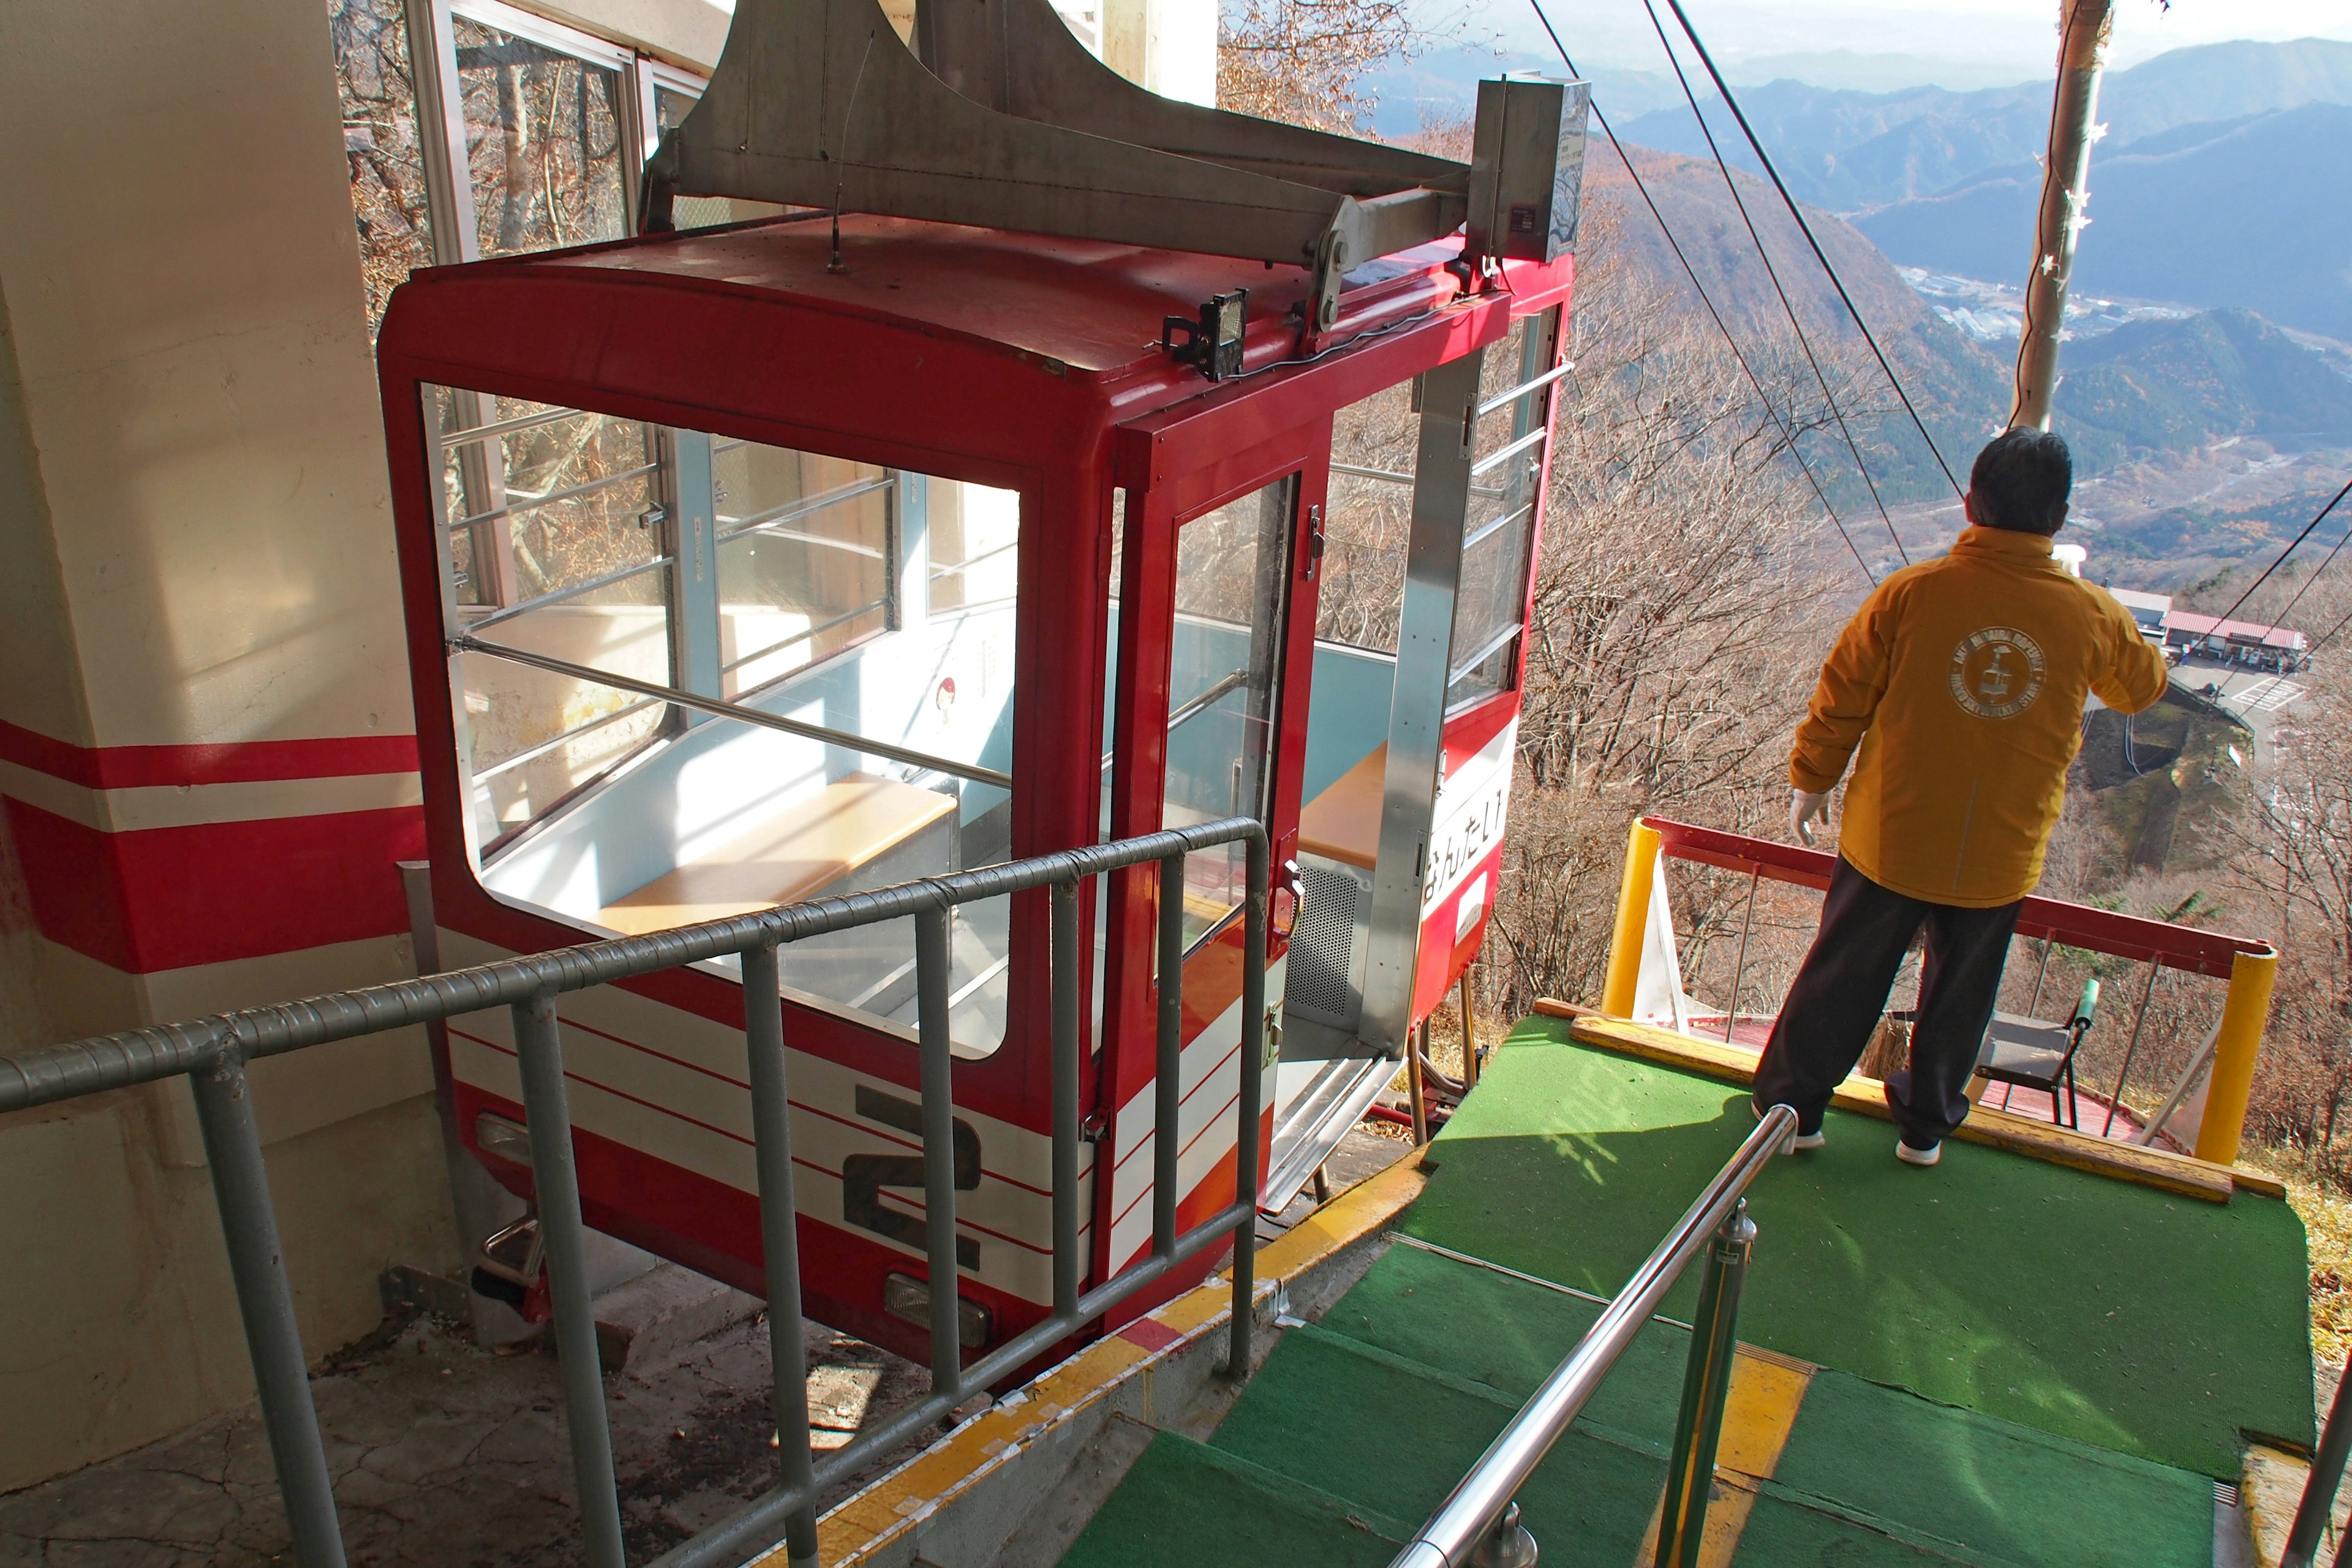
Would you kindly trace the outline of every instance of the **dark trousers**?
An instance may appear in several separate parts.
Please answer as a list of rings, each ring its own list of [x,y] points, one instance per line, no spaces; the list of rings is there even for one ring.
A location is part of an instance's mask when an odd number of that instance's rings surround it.
[[[1994,909],[1958,908],[1912,899],[1875,884],[1840,856],[1824,901],[1819,931],[1784,1001],[1756,1072],[1754,1099],[1760,1107],[1786,1103],[1797,1110],[1802,1132],[1818,1131],[1835,1088],[1859,1062],[1884,1013],[1889,991],[1912,939],[1924,923],[1927,931],[1917,1016],[1912,1033],[1910,1070],[1889,1076],[1885,1096],[1905,1142],[1916,1149],[1933,1146],[1965,1119],[1970,1108],[1966,1093],[1994,1009],[2008,947],[2022,901]]]

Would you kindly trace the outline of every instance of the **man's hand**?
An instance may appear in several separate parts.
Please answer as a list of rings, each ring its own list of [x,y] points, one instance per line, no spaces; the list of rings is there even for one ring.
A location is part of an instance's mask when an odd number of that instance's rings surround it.
[[[1814,844],[1814,837],[1810,823],[1817,817],[1826,826],[1828,821],[1830,795],[1828,792],[1815,793],[1792,788],[1790,822],[1792,834],[1807,846]]]

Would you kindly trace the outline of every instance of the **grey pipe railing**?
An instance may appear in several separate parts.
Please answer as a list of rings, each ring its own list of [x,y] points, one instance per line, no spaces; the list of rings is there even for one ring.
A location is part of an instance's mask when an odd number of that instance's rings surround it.
[[[1484,1563],[1532,1563],[1536,1552],[1518,1520],[1515,1496],[1566,1431],[1696,1256],[1710,1249],[1708,1274],[1694,1333],[1655,1562],[1663,1568],[1696,1562],[1735,1341],[1732,1331],[1742,1278],[1756,1228],[1745,1215],[1744,1192],[1772,1158],[1790,1146],[1798,1126],[1795,1111],[1775,1105],[1601,1313],[1597,1321],[1472,1467],[1390,1568],[1465,1568],[1484,1548]]]
[[[1238,817],[646,935],[606,941],[400,982],[0,1056],[0,1114],[186,1074],[191,1079],[268,1436],[301,1568],[343,1568],[344,1551],[244,1068],[254,1059],[503,1005],[512,1014],[586,1558],[592,1568],[625,1568],[619,1509],[591,1302],[556,1001],[561,994],[685,964],[740,954],[782,1475],[775,1489],[657,1559],[654,1568],[717,1568],[767,1552],[781,1538],[793,1568],[816,1563],[814,1500],[826,1489],[952,1412],[971,1389],[986,1387],[1231,1236],[1234,1248],[1227,1371],[1240,1379],[1251,1369],[1259,1117],[1263,1090],[1268,843],[1261,824]],[[928,1279],[957,1280],[947,926],[953,905],[1050,888],[1053,1310],[1049,1317],[967,1365],[962,1363],[956,1289],[931,1291],[931,1392],[818,1463],[809,1447],[779,946],[835,931],[912,916],[917,934],[919,1070],[926,1169]],[[1181,1054],[1181,871],[1187,854],[1239,840],[1248,848],[1234,1201],[1180,1235],[1172,1196],[1154,1202],[1152,1247],[1144,1259],[1081,1294],[1080,1211],[1080,884],[1093,875],[1157,862],[1162,893],[1158,1058],[1163,1072]],[[1163,1096],[1153,1133],[1156,1173],[1174,1171],[1181,1132]]]

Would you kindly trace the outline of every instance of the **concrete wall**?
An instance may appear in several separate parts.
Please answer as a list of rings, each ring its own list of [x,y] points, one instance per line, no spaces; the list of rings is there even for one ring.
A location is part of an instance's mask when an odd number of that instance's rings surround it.
[[[11,0],[0,16],[0,1050],[413,973],[394,860],[421,849],[421,819],[382,447],[328,23],[321,0],[213,0],[196,6],[109,0]],[[250,1377],[185,1089],[176,1083],[0,1120],[0,1489],[22,1485],[160,1436],[249,1396]],[[259,1064],[255,1088],[307,1344],[318,1354],[371,1331],[382,1316],[375,1277],[389,1263],[457,1263],[423,1039],[415,1031]],[[688,64],[715,58],[728,17],[704,0],[589,0],[556,13]]]
[[[0,7],[0,1051],[413,973],[394,860],[422,852],[421,819],[382,442],[324,0],[10,0]],[[184,1087],[173,1083],[0,1120],[0,1490],[26,1484],[159,1436],[248,1397],[251,1381]],[[413,1032],[258,1064],[255,1089],[306,1341],[315,1356],[374,1328],[383,1267],[458,1263],[422,1039]],[[1111,0],[1105,41],[1113,64],[1175,96],[1213,97],[1212,0]],[[709,0],[524,0],[528,7],[691,68],[715,60],[730,11]]]

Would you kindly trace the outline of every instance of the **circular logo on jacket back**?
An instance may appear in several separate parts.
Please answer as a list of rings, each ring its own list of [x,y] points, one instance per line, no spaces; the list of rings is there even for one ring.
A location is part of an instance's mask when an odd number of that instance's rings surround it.
[[[1996,626],[1982,629],[1961,640],[1955,648],[1949,673],[1950,688],[1957,703],[1971,716],[2004,721],[2023,711],[2036,700],[2043,689],[2046,670],[2043,651],[2032,638],[2016,628]]]

